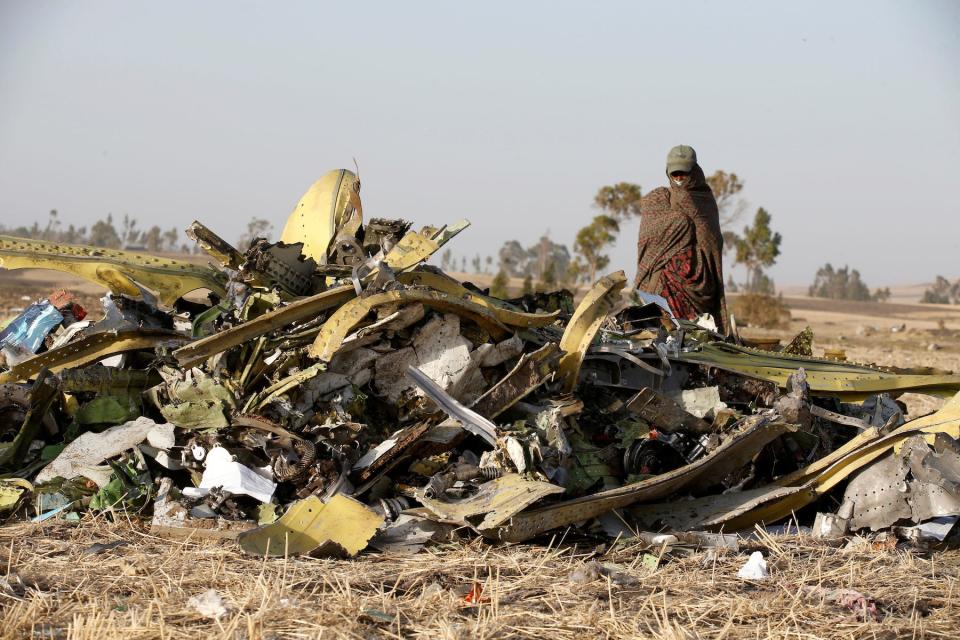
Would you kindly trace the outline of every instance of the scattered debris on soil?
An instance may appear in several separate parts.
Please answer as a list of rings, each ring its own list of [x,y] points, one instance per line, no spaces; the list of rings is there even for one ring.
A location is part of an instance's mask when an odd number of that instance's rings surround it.
[[[95,311],[64,290],[28,305],[0,331],[0,516],[9,521],[76,521],[86,516],[145,519],[154,536],[186,540],[235,538],[241,551],[256,556],[353,557],[367,549],[404,555],[466,537],[498,542],[547,541],[564,531],[608,541],[644,543],[655,568],[668,548],[727,549],[738,544],[734,534],[792,519],[826,540],[876,530],[915,544],[928,544],[913,526],[940,520],[948,535],[960,509],[960,375],[930,368],[898,369],[849,362],[842,348],[814,358],[811,332],[805,331],[785,347],[717,334],[711,317],[682,321],[660,297],[626,289],[622,271],[601,277],[578,302],[568,290],[502,301],[425,263],[469,223],[414,229],[407,220],[363,219],[358,177],[341,169],[321,177],[297,204],[278,243],[258,239],[242,252],[196,221],[187,232],[210,257],[208,266],[145,255],[0,237],[0,267],[47,268],[78,275],[109,289]],[[624,568],[599,562],[571,573],[572,583],[631,585]],[[909,392],[949,399],[936,413],[908,421],[898,397]],[[856,591],[806,593],[875,618],[874,602]],[[217,621],[230,610],[217,592],[200,591],[189,606]],[[755,554],[743,568],[744,579],[766,579],[767,560]]]

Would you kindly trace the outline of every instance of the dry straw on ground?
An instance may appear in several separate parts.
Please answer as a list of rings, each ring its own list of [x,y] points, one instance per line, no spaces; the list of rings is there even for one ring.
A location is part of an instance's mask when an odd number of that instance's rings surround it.
[[[802,537],[762,535],[736,552],[712,557],[709,550],[669,557],[655,570],[643,563],[643,548],[624,544],[598,548],[582,541],[494,547],[476,540],[443,546],[412,556],[366,554],[355,560],[299,558],[265,560],[242,555],[234,543],[165,541],[151,536],[141,524],[90,519],[80,524],[17,524],[0,527],[0,563],[5,577],[0,583],[0,638],[138,639],[143,638],[409,638],[592,638],[629,637],[682,638],[956,637],[960,622],[960,550],[929,552],[891,549],[859,539],[845,550],[844,543],[822,543]],[[855,589],[876,602],[879,620],[810,594],[809,586]],[[770,579],[753,583],[736,578],[737,571],[751,550],[762,550],[770,566]],[[572,571],[593,560],[616,564],[620,572],[582,584],[569,581]],[[205,618],[189,601],[214,588],[228,610],[218,618]],[[95,555],[90,546],[118,541],[126,543]]]

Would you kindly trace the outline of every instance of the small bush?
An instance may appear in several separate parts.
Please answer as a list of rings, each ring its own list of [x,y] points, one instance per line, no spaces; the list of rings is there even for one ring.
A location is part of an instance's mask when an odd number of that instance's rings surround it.
[[[748,293],[731,298],[729,305],[729,313],[734,315],[739,326],[746,325],[765,328],[786,328],[789,324],[791,317],[789,309],[783,301],[782,295],[776,296],[760,294]]]

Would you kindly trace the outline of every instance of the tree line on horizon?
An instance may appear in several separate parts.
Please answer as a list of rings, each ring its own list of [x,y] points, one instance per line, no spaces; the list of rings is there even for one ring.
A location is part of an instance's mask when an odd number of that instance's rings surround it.
[[[168,253],[195,254],[201,250],[193,243],[180,242],[179,230],[175,226],[164,231],[158,224],[145,229],[140,229],[137,219],[125,214],[117,225],[111,213],[89,227],[70,224],[64,227],[57,210],[51,209],[45,225],[35,221],[29,226],[8,227],[0,223],[0,234],[60,244],[72,244],[114,249]],[[237,248],[244,250],[257,238],[269,238],[272,234],[272,225],[267,219],[252,217],[246,226],[246,230],[238,237]]]
[[[607,251],[613,246],[623,222],[640,214],[641,186],[635,183],[620,182],[599,188],[593,200],[593,207],[600,211],[575,236],[572,253],[565,244],[554,242],[546,231],[533,246],[524,247],[517,239],[505,241],[497,253],[497,269],[490,288],[491,295],[506,297],[510,278],[523,279],[523,293],[589,284],[611,263]],[[740,196],[744,184],[737,174],[719,170],[706,179],[717,201],[724,241],[724,252],[732,255],[734,266],[741,265],[745,268],[746,279],[738,284],[730,273],[726,285],[728,292],[775,296],[775,283],[766,273],[780,255],[781,234],[771,229],[772,216],[764,207],[758,208],[751,223],[737,233],[730,228],[747,211],[748,205]],[[0,234],[58,243],[87,245],[105,248],[177,253],[196,253],[199,249],[194,245],[180,242],[176,227],[164,231],[157,225],[141,230],[136,219],[125,214],[117,225],[111,213],[89,226],[62,225],[57,209],[51,209],[45,226],[36,221],[30,226],[7,227],[0,223]],[[808,292],[809,296],[831,299],[886,302],[892,296],[889,287],[870,290],[857,270],[846,265],[836,268],[828,262],[817,271]],[[925,291],[920,302],[938,304],[960,304],[960,278],[953,283],[939,274],[934,284]],[[242,251],[257,237],[270,237],[273,226],[265,219],[253,217],[237,241]],[[441,256],[441,269],[468,272],[467,257],[456,259],[448,248]],[[469,263],[474,273],[493,274],[494,257],[476,254]]]
[[[7,227],[0,224],[0,234],[61,244],[75,244],[114,249],[143,250],[154,252],[191,253],[191,247],[179,241],[179,232],[174,226],[165,231],[157,224],[145,229],[139,228],[137,219],[124,215],[118,227],[111,213],[89,227],[70,224],[64,227],[56,209],[51,209],[45,226],[36,221],[30,226]]]

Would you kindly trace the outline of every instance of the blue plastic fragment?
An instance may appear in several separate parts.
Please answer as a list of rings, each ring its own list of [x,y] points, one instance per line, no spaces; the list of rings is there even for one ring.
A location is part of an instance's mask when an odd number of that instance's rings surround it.
[[[0,333],[0,347],[16,360],[24,358],[36,353],[42,344],[44,339],[63,319],[62,315],[50,302],[44,301],[31,305],[5,327]]]

